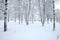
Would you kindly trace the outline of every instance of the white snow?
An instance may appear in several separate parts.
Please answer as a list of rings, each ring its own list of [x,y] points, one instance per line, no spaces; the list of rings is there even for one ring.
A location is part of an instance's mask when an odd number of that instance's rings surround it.
[[[28,24],[30,25],[27,25],[24,23],[19,24],[18,22],[14,23],[16,22],[8,22],[7,25],[7,31],[5,33],[3,30],[4,27],[3,24],[5,22],[1,21],[0,22],[0,40],[56,40],[57,39],[57,35],[60,35],[60,24],[56,22],[56,27],[55,31],[53,31],[53,27],[52,23],[47,24],[49,23],[45,23],[44,27],[41,26],[43,25],[39,22],[35,22],[34,24],[30,23]],[[58,39],[59,40],[60,38]]]

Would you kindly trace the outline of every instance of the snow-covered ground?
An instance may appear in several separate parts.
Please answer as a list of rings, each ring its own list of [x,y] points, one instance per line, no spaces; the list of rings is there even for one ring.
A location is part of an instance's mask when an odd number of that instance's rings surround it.
[[[0,21],[0,40],[57,40],[57,36],[60,35],[60,24],[56,22],[56,27],[55,31],[53,31],[53,27],[52,23],[47,24],[49,23],[45,23],[44,27],[41,26],[43,25],[39,22],[35,22],[34,24],[30,23],[31,24],[27,25],[24,23],[19,24],[18,22],[14,23],[16,22],[8,22],[7,25],[7,31],[5,33],[3,30],[4,26],[4,22],[2,21]],[[58,39],[59,40],[60,40],[60,38]]]

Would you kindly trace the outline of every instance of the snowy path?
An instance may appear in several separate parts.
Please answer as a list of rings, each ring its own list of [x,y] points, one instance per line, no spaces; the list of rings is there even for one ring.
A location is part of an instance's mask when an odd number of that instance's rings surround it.
[[[52,23],[47,24],[46,22],[45,25],[43,28],[42,25],[43,24],[39,23],[29,24],[28,26],[26,25],[24,24],[26,23],[18,24],[18,21],[17,23],[13,22],[9,22],[8,25],[8,27],[7,32],[3,32],[3,22],[0,21],[0,40],[56,40],[58,33],[60,35],[59,31],[60,33],[60,27],[59,23],[56,23],[56,30],[53,32],[52,28],[53,30]]]

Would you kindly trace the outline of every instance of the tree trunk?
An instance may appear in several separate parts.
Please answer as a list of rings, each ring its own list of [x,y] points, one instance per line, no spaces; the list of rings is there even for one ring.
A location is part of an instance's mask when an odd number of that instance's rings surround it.
[[[41,19],[42,21],[41,15],[41,11],[40,0],[38,0],[39,6],[39,10],[40,20],[38,20],[42,22]]]
[[[20,12],[18,14],[19,23],[20,25]],[[18,10],[20,11],[20,9]],[[19,6],[19,8],[20,8],[20,7]]]
[[[49,23],[49,18],[47,18],[47,23]]]
[[[15,23],[16,21],[16,12],[15,14]]]
[[[27,15],[26,19],[27,18],[26,22],[28,26],[29,23],[28,20],[29,22],[29,17],[31,6],[31,0],[29,0],[29,7]]]
[[[34,21],[33,17],[34,19],[34,14],[32,14],[32,19],[32,23],[35,23],[33,21]]]
[[[55,7],[54,2],[56,1],[53,0],[53,31],[55,31]]]
[[[4,32],[7,31],[7,0],[5,0],[5,7],[4,18]]]
[[[20,6],[21,2],[22,1],[18,0],[18,4],[19,2],[18,6],[19,6],[18,10],[18,14],[19,24],[20,24],[21,13],[20,9],[22,8],[20,8],[21,4]]]
[[[21,16],[21,23],[23,23],[23,13],[19,16]]]
[[[41,1],[43,2],[43,14],[42,17],[43,15],[42,20],[42,26],[44,26],[45,20],[45,0]]]

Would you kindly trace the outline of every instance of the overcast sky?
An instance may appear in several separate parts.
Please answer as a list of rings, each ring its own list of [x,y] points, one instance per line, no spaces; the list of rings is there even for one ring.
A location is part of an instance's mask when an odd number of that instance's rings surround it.
[[[60,0],[55,0],[55,9],[60,9]]]

